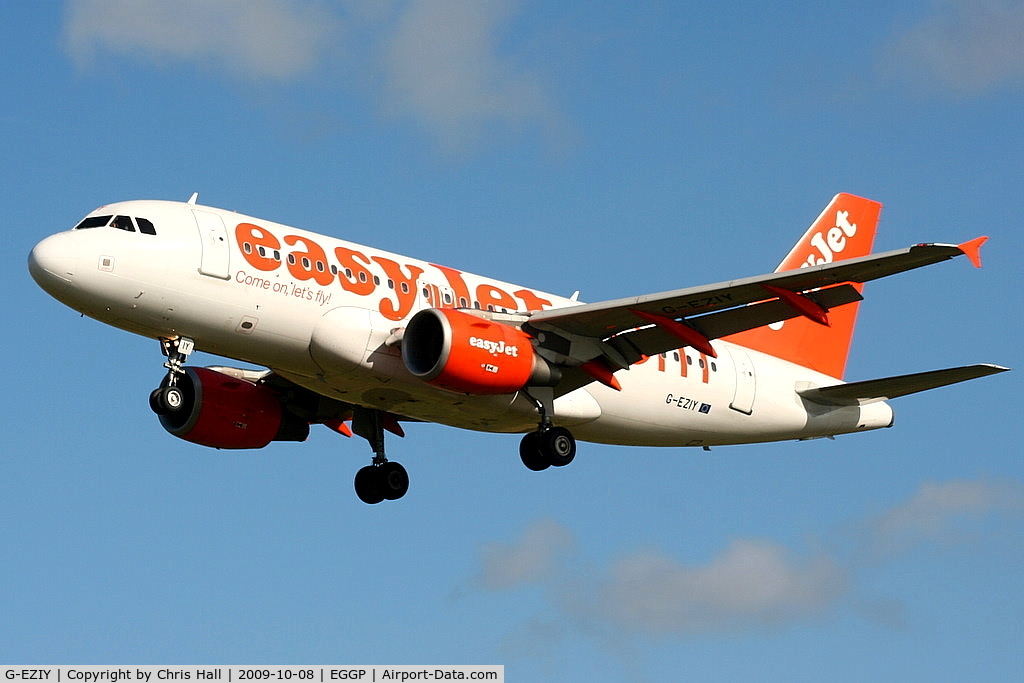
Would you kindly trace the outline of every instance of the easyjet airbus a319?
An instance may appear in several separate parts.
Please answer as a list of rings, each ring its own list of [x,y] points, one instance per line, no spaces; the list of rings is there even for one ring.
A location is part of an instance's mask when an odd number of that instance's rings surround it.
[[[590,304],[259,219],[188,202],[132,201],[97,208],[73,229],[41,240],[29,254],[29,272],[44,290],[73,309],[108,324],[159,341],[168,371],[149,401],[165,430],[188,441],[217,448],[261,448],[273,441],[303,441],[314,423],[368,440],[374,456],[355,476],[355,493],[368,504],[401,498],[410,486],[405,468],[385,457],[385,430],[402,436],[402,421],[426,421],[485,432],[521,433],[520,458],[531,471],[570,464],[576,453],[576,439],[607,444],[680,447],[811,439],[892,426],[894,414],[885,400],[1007,370],[988,363],[846,384],[843,378],[863,283],[965,254],[978,267],[983,236],[959,245],[923,244],[885,253],[871,254],[881,204],[843,193],[834,198],[772,274]],[[268,369],[185,366],[189,354],[196,349]]]

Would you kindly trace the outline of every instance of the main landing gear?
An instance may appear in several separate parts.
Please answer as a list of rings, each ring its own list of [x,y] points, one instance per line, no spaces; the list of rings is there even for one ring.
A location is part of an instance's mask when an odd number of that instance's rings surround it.
[[[355,434],[368,440],[374,453],[372,463],[358,470],[354,482],[356,494],[365,504],[376,504],[386,500],[397,500],[405,495],[409,487],[409,477],[403,465],[386,459],[384,448],[384,432],[387,416],[380,411],[358,407],[354,410],[352,430]]]
[[[536,406],[540,419],[537,430],[526,434],[520,444],[520,457],[525,466],[532,471],[542,471],[551,466],[561,467],[569,464],[574,459],[576,452],[575,438],[567,428],[553,426],[550,417],[553,406],[553,389],[546,388],[530,389],[534,393],[523,392]]]
[[[169,359],[163,364],[168,370],[167,376],[158,388],[151,392],[149,401],[151,409],[158,415],[169,415],[181,410],[186,401],[184,393],[177,383],[180,376],[184,375],[183,366],[194,349],[194,341],[186,337],[180,337],[175,339],[160,339],[162,353]]]

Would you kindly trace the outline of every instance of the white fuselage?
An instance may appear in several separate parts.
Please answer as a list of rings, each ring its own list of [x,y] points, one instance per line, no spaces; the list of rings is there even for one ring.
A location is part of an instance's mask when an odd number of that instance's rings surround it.
[[[481,431],[528,432],[537,426],[535,405],[518,394],[479,396],[454,393],[425,383],[406,370],[397,340],[409,317],[423,308],[458,307],[508,314],[578,305],[565,298],[223,210],[176,202],[132,201],[103,207],[90,214],[141,217],[155,225],[155,235],[106,227],[65,231],[39,242],[29,259],[33,275],[50,294],[74,309],[103,322],[151,338],[187,336],[203,351],[269,368],[302,387],[339,400],[413,418]],[[596,382],[557,398],[553,422],[569,426],[582,441],[657,446],[703,446],[818,437],[890,426],[893,412],[885,402],[837,408],[803,401],[796,390],[837,383],[836,378],[718,339],[715,359],[688,348],[650,358],[616,374],[623,390],[617,391]]]

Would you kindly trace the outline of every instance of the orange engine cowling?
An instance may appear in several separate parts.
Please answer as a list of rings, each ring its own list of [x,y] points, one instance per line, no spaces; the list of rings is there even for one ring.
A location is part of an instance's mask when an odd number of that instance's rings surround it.
[[[520,329],[453,309],[424,309],[414,315],[405,329],[402,341],[402,356],[407,369],[415,376],[429,384],[460,393],[484,395],[513,393],[528,385],[550,385],[557,381],[557,371],[535,353],[530,337]]]
[[[176,385],[181,389],[185,399],[181,409],[169,414],[160,415],[160,422],[168,432],[190,442],[221,449],[238,449],[261,448],[273,441],[303,441],[309,434],[309,425],[284,410],[278,394],[268,387],[241,380],[208,368],[188,367]]]

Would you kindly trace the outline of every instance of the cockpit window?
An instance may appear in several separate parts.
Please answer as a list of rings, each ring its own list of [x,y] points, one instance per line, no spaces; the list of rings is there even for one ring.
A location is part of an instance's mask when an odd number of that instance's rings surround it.
[[[130,232],[135,232],[135,227],[131,218],[127,216],[122,216],[120,215],[115,217],[110,227],[112,227]]]
[[[140,232],[144,234],[151,235],[156,235],[155,227],[153,223],[147,219],[139,217],[136,217],[136,221],[138,225]]]
[[[110,221],[113,216],[108,215],[104,216],[94,216],[88,217],[83,220],[76,226],[75,230],[92,228],[105,227]]]
[[[75,230],[104,227],[108,226],[129,232],[135,232],[137,224],[139,232],[148,235],[157,235],[154,224],[150,220],[139,217],[132,217],[124,215],[119,215],[115,217],[110,215],[94,216],[85,218],[74,228]]]

